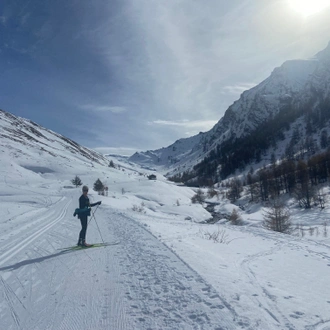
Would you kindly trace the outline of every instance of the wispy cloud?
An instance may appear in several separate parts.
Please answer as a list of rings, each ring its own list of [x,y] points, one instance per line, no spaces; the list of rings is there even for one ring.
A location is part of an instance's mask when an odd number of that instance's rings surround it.
[[[118,114],[121,113],[128,111],[126,107],[118,106],[96,105],[88,104],[80,107],[81,108],[85,110],[100,112],[110,112]]]
[[[207,129],[207,130],[213,127],[217,122],[216,120],[196,121],[187,120],[179,121],[156,120],[155,120],[148,123],[150,125],[157,124],[155,125],[172,126],[177,126],[187,128],[194,128]]]
[[[147,0],[105,1],[101,0],[87,1],[68,1],[65,12],[57,1],[41,1],[26,1],[24,6],[18,1],[7,1],[9,7],[0,13],[0,34],[2,55],[6,56],[0,67],[7,72],[2,89],[9,95],[3,106],[21,109],[24,115],[25,108],[21,107],[22,101],[34,111],[50,106],[60,112],[57,125],[63,130],[68,111],[78,115],[83,111],[91,114],[90,123],[92,136],[81,135],[89,145],[93,145],[130,146],[145,149],[163,146],[185,134],[190,135],[209,130],[224,114],[241,93],[267,78],[275,66],[281,65],[287,59],[310,56],[325,47],[330,37],[329,20],[329,11],[310,17],[303,25],[300,16],[290,9],[286,1],[242,0],[223,1],[215,0],[179,0],[153,1]],[[33,81],[28,94],[21,81]],[[53,121],[49,118],[49,127],[55,129]],[[72,136],[72,131],[68,127],[68,135]],[[40,116],[44,119],[44,113],[40,111]]]
[[[233,94],[240,94],[245,91],[248,90],[257,85],[256,83],[245,83],[243,84],[231,85],[225,86],[222,88],[222,92],[226,94],[228,93]]]
[[[145,106],[140,111],[151,113],[150,109],[162,112],[166,120],[172,118],[174,114],[181,119],[189,117],[193,120],[200,118],[220,117],[233,101],[233,97],[228,97],[227,104],[219,109],[219,96],[222,86],[226,85],[232,72],[231,61],[236,60],[232,50],[237,48],[236,44],[228,42],[233,25],[240,26],[234,22],[240,17],[240,24],[242,20],[240,11],[244,5],[236,6],[228,2],[224,5],[214,0],[207,6],[201,1],[196,1],[192,6],[189,0],[164,2],[158,1],[140,0],[142,1],[129,1],[125,11],[118,10],[116,17],[109,16],[109,24],[102,23],[99,28],[89,32],[89,38],[95,50],[100,56],[106,65],[111,76],[130,83],[129,87],[135,92],[126,96],[130,99],[134,98]],[[106,28],[126,21],[127,32],[119,38],[113,34],[113,28]]]

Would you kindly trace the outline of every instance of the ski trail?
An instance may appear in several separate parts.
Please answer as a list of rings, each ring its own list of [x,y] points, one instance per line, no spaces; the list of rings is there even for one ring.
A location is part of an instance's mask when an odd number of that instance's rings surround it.
[[[139,224],[121,214],[113,214],[108,221],[108,228],[121,242],[121,248],[116,255],[122,266],[122,280],[125,287],[125,295],[129,308],[128,314],[134,319],[135,324],[134,329],[166,329],[170,330],[179,329],[249,329],[249,324],[247,320],[243,320],[238,317],[230,306],[215,290],[168,248]]]
[[[49,223],[43,226],[39,229],[35,231],[30,235],[24,239],[18,242],[16,241],[14,246],[3,252],[0,258],[0,266],[7,262],[9,260],[18,253],[24,249],[30,244],[63,219],[71,202],[71,200],[69,200],[65,205],[58,216],[52,221]],[[4,249],[6,249],[6,246],[4,246]]]
[[[0,276],[1,282],[3,286],[4,290],[5,301],[6,301],[10,309],[11,314],[14,321],[17,329],[21,329],[20,323],[20,319],[15,310],[14,304],[11,298],[10,297],[10,293],[8,287],[2,277],[3,276]]]
[[[247,319],[238,317],[229,303],[224,300],[213,288],[168,248],[135,221],[120,214],[114,214],[108,209],[99,212],[98,222],[104,236],[108,241],[121,240],[119,245],[88,249],[61,254],[57,252],[58,244],[53,242],[54,246],[50,245],[48,240],[52,233],[66,232],[67,228],[61,225],[60,221],[65,215],[69,202],[67,202],[61,214],[54,220],[41,227],[33,234],[29,233],[30,241],[25,241],[16,249],[10,248],[1,260],[2,264],[8,262],[15,263],[15,256],[24,248],[30,262],[3,267],[1,293],[6,299],[0,303],[0,328],[8,330],[97,330],[129,330],[133,329],[140,330],[207,330],[252,329]],[[91,222],[88,231],[89,240],[99,241],[99,233],[95,225]],[[69,242],[61,240],[61,246],[66,246]],[[75,238],[77,233],[72,231],[71,236]],[[46,257],[53,252],[54,258]],[[29,244],[33,239],[36,244]]]
[[[13,330],[110,330],[148,330],[215,330],[293,329],[297,329],[289,314],[280,309],[266,282],[259,278],[254,268],[254,263],[274,255],[280,246],[287,247],[279,238],[273,248],[244,258],[237,266],[247,291],[257,293],[250,298],[243,292],[236,292],[243,302],[221,294],[221,286],[217,291],[176,254],[154,236],[140,223],[107,207],[100,208],[97,215],[97,220],[105,241],[121,241],[116,245],[60,253],[58,249],[69,245],[76,241],[76,236],[80,229],[79,222],[67,221],[67,211],[72,199],[63,198],[56,206],[52,205],[46,214],[42,213],[35,221],[40,224],[35,230],[29,229],[21,240],[14,246],[8,243],[0,258],[0,265],[5,265],[0,271],[0,296],[5,297],[0,303],[0,329]],[[89,243],[100,242],[100,234],[95,223],[91,221],[87,233]],[[240,304],[249,304],[251,310],[257,308],[261,311],[258,320],[251,318],[256,314],[238,312]],[[316,246],[309,246],[309,253],[319,259],[326,257],[326,252]],[[290,242],[290,248],[303,249],[303,242]],[[62,206],[62,210],[55,218],[53,214]],[[322,329],[323,324],[317,324],[314,329]]]

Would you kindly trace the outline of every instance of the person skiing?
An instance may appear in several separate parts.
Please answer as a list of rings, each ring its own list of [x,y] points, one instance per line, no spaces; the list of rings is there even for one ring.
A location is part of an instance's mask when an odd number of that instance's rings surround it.
[[[83,185],[82,190],[82,194],[79,199],[79,213],[77,209],[75,213],[75,215],[77,211],[77,213],[81,223],[82,228],[79,234],[78,246],[86,247],[90,247],[92,245],[86,243],[86,234],[88,221],[88,217],[90,214],[90,208],[97,205],[101,205],[101,201],[94,203],[91,204],[87,195],[88,191],[88,187]]]

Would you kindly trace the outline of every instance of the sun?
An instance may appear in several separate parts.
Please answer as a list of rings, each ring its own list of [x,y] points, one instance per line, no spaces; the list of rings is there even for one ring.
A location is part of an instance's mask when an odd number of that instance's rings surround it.
[[[310,16],[325,9],[325,8],[330,6],[330,1],[328,0],[288,0],[291,7],[305,17]]]

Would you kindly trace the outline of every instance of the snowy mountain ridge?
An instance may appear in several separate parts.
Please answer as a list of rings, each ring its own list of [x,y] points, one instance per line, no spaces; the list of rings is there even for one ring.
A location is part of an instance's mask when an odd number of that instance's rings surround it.
[[[168,147],[156,150],[136,153],[130,157],[130,161],[147,164],[154,166],[161,165],[164,170],[171,174],[192,170],[193,166],[199,163],[213,150],[218,147],[222,147],[224,142],[233,141],[250,135],[257,130],[263,124],[271,120],[284,111],[288,112],[301,111],[305,108],[312,110],[316,109],[326,100],[330,98],[330,42],[327,47],[310,59],[303,60],[299,59],[286,61],[279,67],[274,69],[270,76],[258,85],[242,93],[239,99],[230,106],[220,120],[210,131],[196,135],[192,137],[178,140]]]
[[[109,162],[107,158],[92,150],[82,146],[72,140],[39,125],[30,120],[18,117],[5,111],[0,109],[0,151],[4,154],[9,152],[11,156],[18,159],[21,165],[30,167],[32,166],[37,167],[40,162],[40,170],[48,171],[52,171],[52,167],[59,166],[54,164],[62,163],[66,167],[74,159],[82,163],[88,163],[95,162],[101,165],[108,165]],[[63,161],[55,163],[51,160],[58,157]],[[37,149],[40,157],[37,161],[35,158],[35,153]],[[47,168],[44,167],[47,162]]]
[[[122,162],[110,155],[108,159],[28,120],[0,111],[0,194],[1,198],[0,219],[1,234],[0,261],[0,329],[49,329],[138,330],[157,329],[195,329],[260,330],[297,329],[324,330],[329,328],[329,295],[327,289],[329,282],[330,250],[327,221],[330,217],[329,200],[322,211],[315,207],[309,211],[298,209],[290,199],[293,224],[299,224],[299,231],[291,236],[269,231],[262,226],[263,206],[249,203],[249,193],[239,200],[245,207],[246,212],[218,194],[206,199],[222,217],[238,210],[244,224],[235,227],[224,217],[216,223],[207,223],[212,216],[200,203],[191,203],[196,190],[170,182],[157,172],[157,180],[148,180],[146,171],[122,158]],[[90,188],[88,195],[92,202],[102,200],[102,205],[93,208],[86,236],[89,243],[114,242],[118,244],[97,248],[78,250],[66,249],[76,244],[81,228],[80,221],[73,215],[81,195],[81,187],[73,187],[72,180],[76,174]],[[109,187],[109,194],[100,195],[91,188],[98,177]],[[189,141],[199,144],[206,140],[204,132]],[[186,141],[182,140],[172,152],[184,151]],[[109,159],[116,159],[114,167],[109,166]],[[199,152],[196,148],[187,157]],[[329,195],[328,186],[325,193]]]

